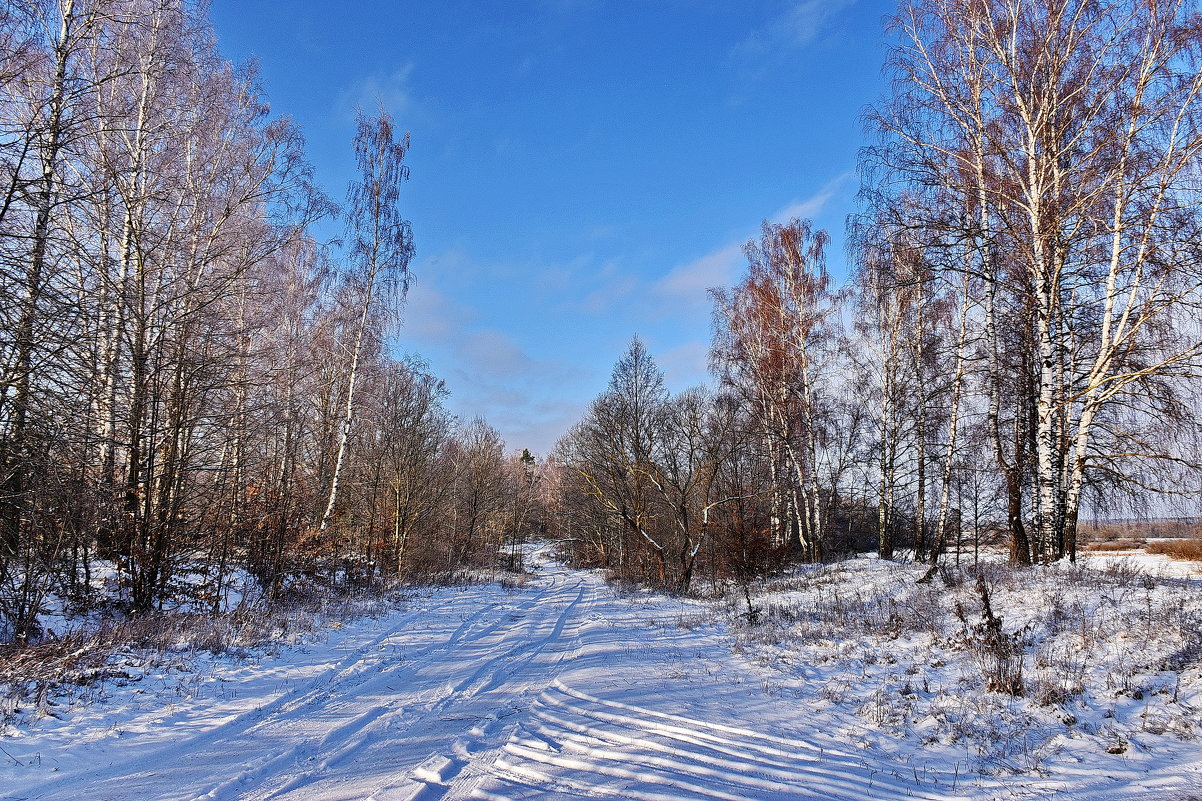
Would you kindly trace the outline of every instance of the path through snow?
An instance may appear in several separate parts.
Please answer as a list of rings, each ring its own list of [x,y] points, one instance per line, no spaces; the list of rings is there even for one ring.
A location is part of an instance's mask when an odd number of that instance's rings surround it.
[[[846,728],[808,711],[802,694],[773,688],[768,674],[731,654],[717,624],[686,625],[699,610],[660,598],[620,599],[596,576],[543,560],[527,587],[508,593],[495,586],[439,590],[386,617],[355,622],[317,645],[289,650],[256,664],[217,659],[181,698],[183,677],[162,676],[113,690],[110,699],[38,723],[20,737],[3,740],[8,762],[0,770],[0,799],[211,799],[215,801],[433,801],[437,799],[629,799],[636,801],[916,798],[935,799],[1048,796],[1071,782],[1076,792],[1056,797],[1120,799],[1139,792],[1178,793],[1183,787],[1179,771],[1167,778],[1119,763],[1109,777],[1081,772],[1057,780],[965,778],[961,761],[916,752],[905,762],[885,760],[864,744],[847,741]]]

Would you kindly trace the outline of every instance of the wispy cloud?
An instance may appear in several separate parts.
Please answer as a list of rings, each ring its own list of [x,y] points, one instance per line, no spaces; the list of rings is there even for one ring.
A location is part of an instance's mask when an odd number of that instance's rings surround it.
[[[507,379],[514,376],[535,377],[556,377],[561,371],[559,365],[549,362],[540,362],[531,357],[507,335],[497,330],[482,330],[463,334],[456,343],[456,351],[471,376],[478,380],[500,377]]]
[[[657,282],[654,287],[657,294],[678,298],[701,298],[710,288],[728,284],[733,280],[743,259],[742,246],[738,243],[730,243],[699,258],[675,268]]]
[[[415,67],[414,62],[408,62],[399,68],[388,74],[366,76],[343,90],[339,95],[336,106],[343,115],[352,115],[358,107],[371,112],[379,106],[397,117],[410,116],[415,112],[417,107],[411,87],[411,77]]]
[[[406,300],[403,316],[403,337],[435,342],[453,336],[475,320],[478,315],[474,309],[456,302],[430,282],[418,280],[412,284]]]
[[[582,369],[563,360],[536,357],[511,335],[489,325],[474,301],[458,300],[457,283],[502,271],[502,266],[478,262],[457,248],[431,257],[423,264],[423,273],[430,277],[413,285],[406,305],[405,324],[397,341],[400,349],[418,352],[429,361],[434,372],[447,379],[451,395],[449,406],[462,420],[484,415],[498,429],[510,447],[527,447],[542,454],[548,452],[555,440],[581,411],[578,403],[560,398],[561,389],[577,384]]]
[[[637,278],[622,271],[615,262],[606,262],[594,279],[598,285],[584,296],[580,303],[580,309],[587,314],[598,315],[607,313],[634,295],[640,287],[640,282]]]
[[[534,358],[505,333],[497,330],[482,330],[463,335],[452,344],[450,357],[453,364],[449,376],[452,394],[451,407],[464,419],[483,415],[499,430],[511,449],[526,447],[537,453],[548,453],[555,440],[580,413],[579,404],[559,397],[557,389],[579,382],[580,369],[559,360]]]
[[[617,307],[628,302],[643,286],[642,280],[628,272],[616,259],[602,259],[593,253],[583,253],[566,262],[545,266],[540,269],[537,284],[539,299],[547,308],[557,313],[597,316],[611,313]]]
[[[425,354],[435,372],[446,377],[452,393],[450,407],[464,419],[484,414],[501,432],[510,446],[546,453],[586,406],[573,387],[599,381],[591,366],[537,355],[540,346],[518,341],[490,321],[484,305],[495,300],[468,289],[485,277],[500,282],[517,267],[481,262],[462,250],[452,249],[431,257],[419,267],[419,275],[431,277],[415,284],[410,294],[402,340],[407,347]],[[679,390],[705,381],[707,372],[709,288],[734,284],[745,265],[742,244],[757,233],[754,221],[748,220],[742,236],[732,239],[652,280],[634,273],[621,262],[586,252],[567,262],[542,267],[532,284],[527,302],[539,307],[544,316],[576,320],[582,339],[595,321],[601,330],[616,319],[673,330],[670,347],[656,353],[670,386]],[[850,172],[835,177],[811,195],[784,205],[768,218],[782,223],[792,217],[818,217],[853,176]],[[657,337],[649,331],[652,346]]]
[[[509,420],[504,427],[506,440],[510,449],[528,448],[534,453],[545,456],[550,453],[556,443],[575,423],[581,419],[589,405],[588,401],[559,400],[536,404],[534,406]]]
[[[794,70],[798,52],[825,47],[831,39],[840,14],[855,4],[858,0],[778,0],[775,14],[731,47],[727,55],[726,64],[742,78],[743,84],[733,88],[724,100],[730,107],[738,107],[750,101],[747,92],[765,82],[769,83],[784,69]]]
[[[821,213],[829,201],[849,183],[854,177],[854,172],[847,171],[830,180],[813,195],[805,199],[794,201],[776,212],[770,219],[776,222],[785,222],[793,218],[811,218]]]
[[[831,19],[842,10],[854,4],[855,0],[805,0],[794,4],[783,13],[769,28],[770,36],[781,43],[802,46],[810,43],[820,35]]]
[[[744,58],[782,53],[811,44],[825,32],[833,18],[840,12],[854,4],[857,0],[795,0],[790,2],[767,24],[755,30],[736,46],[732,55]]]
[[[700,307],[708,305],[708,290],[715,287],[728,286],[734,282],[745,262],[742,248],[745,241],[754,235],[754,231],[749,229],[745,238],[727,243],[696,259],[676,267],[652,285],[652,294],[670,302],[679,310],[692,314]],[[828,182],[812,196],[791,202],[769,217],[771,221],[781,223],[793,218],[809,218],[820,214],[827,204],[853,177],[853,173],[845,172]]]
[[[706,342],[695,341],[657,353],[657,362],[664,372],[666,384],[677,391],[705,383],[708,373],[709,346]]]

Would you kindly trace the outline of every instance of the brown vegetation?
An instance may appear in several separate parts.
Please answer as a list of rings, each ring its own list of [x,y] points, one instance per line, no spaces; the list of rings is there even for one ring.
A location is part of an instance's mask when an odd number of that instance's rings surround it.
[[[1145,547],[1147,553],[1164,555],[1174,559],[1189,561],[1197,561],[1202,562],[1202,538],[1187,540],[1160,540],[1148,543]]]
[[[1150,554],[1158,554],[1185,561],[1202,561],[1202,525],[1194,522],[1169,520],[1159,521],[1154,520],[1099,524],[1087,527],[1082,533],[1088,536],[1085,549],[1094,552],[1106,552],[1142,550]]]
[[[1125,539],[1092,542],[1087,545],[1087,550],[1091,551],[1102,552],[1131,551],[1140,549],[1144,546],[1144,542],[1140,541]]]

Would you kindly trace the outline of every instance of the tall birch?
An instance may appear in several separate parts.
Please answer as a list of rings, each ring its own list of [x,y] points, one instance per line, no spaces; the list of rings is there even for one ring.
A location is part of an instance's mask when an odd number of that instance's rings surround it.
[[[335,512],[352,428],[356,413],[356,394],[366,339],[397,313],[397,299],[403,297],[408,288],[410,262],[414,252],[411,224],[402,217],[399,206],[401,185],[408,179],[409,171],[404,161],[410,142],[408,132],[397,137],[392,116],[381,110],[375,118],[360,112],[354,150],[360,178],[348,191],[347,225],[350,242],[350,271],[347,282],[356,312],[356,319],[346,346],[348,363],[344,403],[328,497],[319,525],[319,530],[326,531]]]

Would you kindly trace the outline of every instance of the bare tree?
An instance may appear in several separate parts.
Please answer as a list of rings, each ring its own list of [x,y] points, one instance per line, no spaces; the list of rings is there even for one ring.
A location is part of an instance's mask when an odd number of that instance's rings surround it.
[[[452,434],[453,421],[441,404],[447,393],[443,382],[414,365],[397,365],[386,375],[381,399],[382,463],[386,470],[384,485],[388,492],[392,523],[390,535],[394,568],[398,573],[402,570],[413,539],[423,530],[429,532],[436,528],[435,519],[446,506],[454,486],[454,477],[441,457],[445,446]]]
[[[761,238],[747,243],[748,275],[732,292],[715,292],[718,337],[713,358],[727,387],[740,395],[753,411],[764,439],[766,455],[774,473],[774,519],[778,521],[779,541],[792,541],[805,550],[820,546],[826,524],[817,455],[824,424],[819,396],[825,368],[835,340],[830,324],[834,306],[825,265],[826,232],[813,230],[808,222],[795,219],[784,225],[765,223]]]
[[[1151,385],[1197,372],[1198,340],[1184,323],[1198,299],[1198,199],[1188,177],[1196,170],[1199,144],[1199,36],[1190,4],[1003,3],[992,0],[925,0],[905,4],[895,20],[901,42],[893,52],[894,95],[870,117],[884,141],[868,153],[869,172],[921,195],[923,203],[901,215],[908,226],[933,232],[965,257],[940,269],[965,273],[957,284],[975,291],[984,341],[995,457],[1007,480],[1013,561],[1074,556],[1081,492],[1090,470],[1113,470],[1119,454],[1136,452],[1150,459],[1176,458],[1164,448],[1114,438],[1099,450],[1098,432],[1113,432],[1115,425],[1097,422],[1134,405],[1150,414],[1165,414]],[[1034,544],[1028,548],[1024,516],[1033,516]]]
[[[581,500],[587,499],[600,510],[599,546],[606,564],[625,576],[627,570],[645,570],[645,555],[652,558],[653,572],[647,576],[660,585],[668,583],[667,542],[660,534],[654,480],[654,458],[662,433],[664,407],[668,397],[662,375],[641,340],[636,338],[615,366],[608,390],[594,401],[584,419],[557,445],[557,459],[571,472]]]
[[[409,134],[397,138],[391,116],[382,111],[373,119],[359,112],[355,151],[360,180],[348,191],[349,209],[347,220],[351,245],[350,258],[354,268],[347,276],[348,290],[358,311],[357,319],[345,346],[347,351],[346,384],[343,413],[327,502],[318,527],[325,531],[335,510],[349,440],[356,413],[355,396],[365,339],[396,312],[396,298],[406,293],[409,277],[409,266],[414,250],[410,223],[402,217],[399,207],[400,187],[408,178],[408,168],[403,162],[409,146]]]

